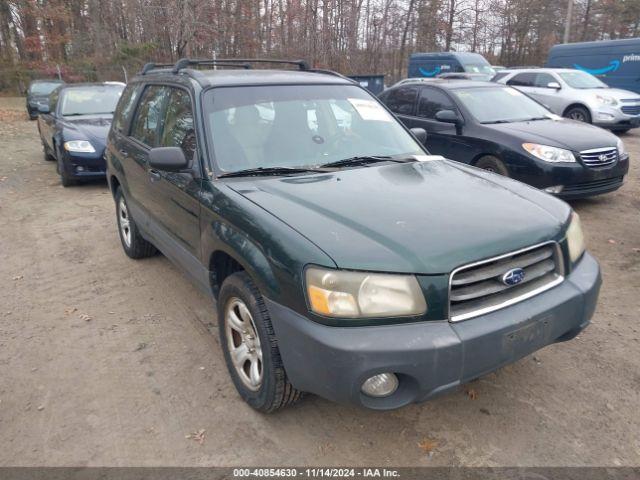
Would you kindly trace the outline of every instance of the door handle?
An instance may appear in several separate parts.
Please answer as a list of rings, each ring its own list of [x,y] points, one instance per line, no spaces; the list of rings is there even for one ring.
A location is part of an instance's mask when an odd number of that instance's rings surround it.
[[[159,181],[161,178],[161,174],[158,170],[152,169],[150,169],[148,173],[149,173],[149,176],[152,182]]]

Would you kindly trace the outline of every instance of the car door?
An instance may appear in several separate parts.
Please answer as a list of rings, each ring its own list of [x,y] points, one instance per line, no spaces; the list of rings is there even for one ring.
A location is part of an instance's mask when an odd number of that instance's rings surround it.
[[[58,155],[54,148],[53,141],[56,119],[56,112],[59,95],[59,90],[55,89],[49,97],[49,113],[39,114],[38,117],[38,126],[42,140],[48,151],[54,155]]]
[[[536,72],[522,72],[513,76],[513,77],[506,81],[506,84],[515,88],[519,90],[537,100],[543,103],[542,100],[537,93],[535,85],[535,81],[537,74]]]
[[[430,153],[444,156],[448,158],[457,150],[457,130],[456,125],[439,121],[435,118],[437,113],[444,110],[450,110],[460,115],[456,106],[448,95],[443,90],[433,87],[422,87],[417,102],[417,107],[416,114],[405,122],[409,128],[424,128],[427,132],[427,139],[425,145]]]
[[[550,73],[544,72],[538,72],[534,81],[535,97],[539,102],[543,104],[553,112],[560,113],[564,110],[563,106],[566,101],[563,97],[563,93],[561,89],[551,85],[561,86],[560,80]]]
[[[176,259],[192,273],[200,264],[200,227],[199,223],[200,211],[201,172],[199,160],[193,113],[193,104],[189,91],[179,87],[169,87],[169,94],[163,110],[158,143],[159,147],[180,147],[192,166],[185,172],[171,172],[148,168],[149,194],[153,199],[151,210],[154,219],[166,237],[163,241],[171,242],[169,255],[177,255]]]
[[[133,117],[127,138],[122,141],[122,147],[118,153],[126,158],[122,162],[127,185],[127,202],[133,218],[147,233],[155,238],[158,230],[152,212],[157,209],[157,200],[154,196],[148,162],[149,150],[158,146],[163,118],[164,106],[171,90],[166,86],[150,84],[146,86],[140,98]]]

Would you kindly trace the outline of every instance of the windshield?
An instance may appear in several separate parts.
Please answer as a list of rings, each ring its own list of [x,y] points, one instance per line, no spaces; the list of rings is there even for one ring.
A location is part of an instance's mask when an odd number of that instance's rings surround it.
[[[113,85],[107,86],[96,86],[76,87],[65,89],[61,99],[61,114],[64,116],[79,115],[102,114],[113,113],[124,88],[125,87]]]
[[[494,88],[474,88],[453,90],[452,92],[480,123],[505,123],[550,118],[554,115],[544,107],[512,87],[496,87]]]
[[[465,63],[464,68],[465,72],[474,73],[480,73],[493,76],[497,72],[490,65],[480,64],[471,64]]]
[[[267,86],[216,88],[207,91],[204,102],[207,121],[208,136],[212,140],[214,157],[219,169],[226,173],[253,168],[294,167],[312,167],[356,156],[404,156],[425,154],[420,146],[388,112],[377,101],[359,87],[346,85],[298,85],[294,86]]]
[[[40,82],[31,84],[29,91],[31,95],[46,95],[50,94],[53,90],[62,84],[59,82]]]
[[[591,74],[581,71],[575,71],[573,72],[565,72],[559,73],[560,76],[570,87],[578,89],[603,88],[609,88],[607,85]]]

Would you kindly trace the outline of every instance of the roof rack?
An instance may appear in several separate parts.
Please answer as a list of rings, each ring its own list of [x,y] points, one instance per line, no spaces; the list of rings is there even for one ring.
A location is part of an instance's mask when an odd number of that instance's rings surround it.
[[[299,60],[266,59],[254,58],[252,59],[218,59],[217,62],[233,62],[250,63],[280,64],[297,65],[299,70],[307,71],[311,69],[307,61],[301,59]],[[178,65],[176,63],[176,68]]]
[[[225,67],[231,67],[249,69],[251,68],[250,64],[232,60],[217,60],[209,59],[199,60],[181,59],[174,64],[162,63],[149,63],[145,64],[139,75],[145,75],[155,70],[162,71],[168,71],[173,73],[177,73],[181,70],[190,66],[201,65],[205,65]]]

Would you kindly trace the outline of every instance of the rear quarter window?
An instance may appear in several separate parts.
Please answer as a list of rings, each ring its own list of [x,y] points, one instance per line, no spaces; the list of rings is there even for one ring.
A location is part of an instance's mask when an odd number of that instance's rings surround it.
[[[113,120],[113,129],[119,132],[124,133],[130,117],[135,107],[140,89],[140,84],[133,84],[126,87],[121,97],[116,109]]]

